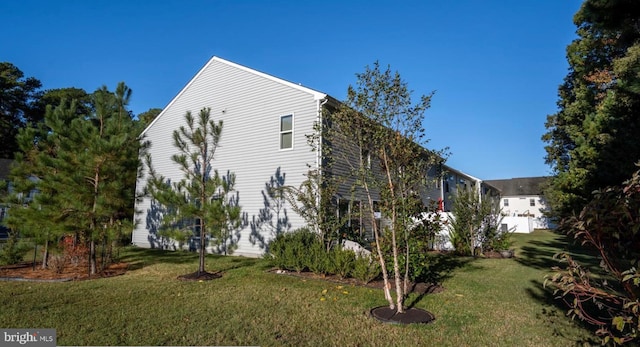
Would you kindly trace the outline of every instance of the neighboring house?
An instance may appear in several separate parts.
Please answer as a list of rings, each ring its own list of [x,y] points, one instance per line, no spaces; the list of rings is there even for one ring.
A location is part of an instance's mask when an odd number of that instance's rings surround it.
[[[8,188],[10,168],[11,164],[13,161],[9,159],[0,159],[0,182],[6,183]],[[7,215],[8,208],[1,203],[0,204],[0,239],[6,239],[8,236],[8,229],[3,225],[3,221]]]
[[[445,165],[444,168],[444,174],[442,177],[440,185],[441,190],[439,198],[443,201],[443,205],[441,208],[444,212],[450,212],[453,206],[453,201],[458,189],[475,189],[477,192],[480,199],[487,198],[497,198],[500,194],[499,190],[488,181],[480,179]]]
[[[536,229],[547,229],[556,227],[545,214],[549,208],[542,192],[548,177],[526,177],[524,178],[518,178],[491,180],[485,181],[500,190],[501,200],[500,205],[505,216],[503,223],[507,224],[509,229],[515,229],[516,232],[530,232]]]
[[[303,227],[306,222],[272,189],[284,186],[299,187],[309,170],[322,167],[321,153],[311,150],[306,136],[314,133],[314,125],[324,114],[339,105],[338,101],[324,93],[218,58],[214,56],[174,98],[144,131],[145,139],[151,142],[150,153],[155,171],[173,182],[181,180],[184,176],[170,157],[178,151],[173,144],[173,131],[185,124],[184,116],[187,111],[197,114],[202,108],[210,107],[213,120],[223,120],[222,136],[212,165],[222,173],[233,172],[236,177],[235,188],[239,204],[242,208],[244,221],[233,237],[237,247],[234,255],[261,256],[269,240],[279,233]],[[136,202],[137,223],[132,236],[133,244],[143,247],[176,249],[190,247],[162,237],[158,233],[162,217],[162,207],[148,197]],[[425,189],[420,193],[424,201],[432,200],[441,201],[444,208],[449,208],[451,191],[446,192],[444,188],[447,183],[437,179],[446,171],[457,182],[464,178],[469,185],[483,189],[487,187],[481,181],[446,167],[438,167],[425,174],[426,181]],[[337,214],[349,214],[360,205],[361,197],[355,196],[346,189],[341,189],[335,197]],[[137,181],[137,190],[141,192],[146,184],[148,171]],[[362,228],[366,222],[349,219],[350,228]],[[331,168],[335,175],[346,169],[337,163]],[[218,250],[209,248],[212,253]],[[450,191],[454,187],[449,183]]]

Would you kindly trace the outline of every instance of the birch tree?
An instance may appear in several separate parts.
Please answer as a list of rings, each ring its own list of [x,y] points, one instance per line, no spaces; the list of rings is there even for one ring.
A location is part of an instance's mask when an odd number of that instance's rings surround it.
[[[445,151],[434,152],[426,150],[426,132],[423,125],[424,113],[429,107],[433,93],[421,96],[417,103],[412,103],[410,90],[398,72],[392,73],[389,67],[383,70],[377,61],[372,67],[367,66],[363,73],[358,73],[356,87],[349,86],[347,99],[339,110],[331,116],[333,132],[332,141],[336,144],[342,143],[344,148],[342,163],[350,165],[353,188],[364,193],[366,213],[375,238],[375,251],[380,262],[385,287],[384,293],[390,307],[400,313],[404,312],[404,300],[408,291],[411,226],[415,223],[416,211],[426,209],[419,194],[428,184],[426,177],[430,167],[441,164]],[[396,295],[395,302],[390,293],[390,275],[394,278]],[[390,243],[391,255],[386,257],[383,250],[383,242]],[[383,226],[375,222],[378,212],[387,223]],[[386,261],[387,257],[391,262],[389,273]]]

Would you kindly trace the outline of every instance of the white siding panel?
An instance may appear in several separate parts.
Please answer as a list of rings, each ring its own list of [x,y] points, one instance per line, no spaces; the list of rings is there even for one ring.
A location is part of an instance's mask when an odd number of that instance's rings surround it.
[[[316,154],[309,149],[305,135],[312,133],[317,114],[318,101],[311,94],[257,74],[215,60],[210,62],[163,112],[160,117],[146,131],[147,140],[152,141],[150,150],[155,170],[173,181],[181,180],[182,174],[169,157],[176,152],[172,137],[173,131],[185,124],[183,115],[190,110],[195,116],[203,107],[210,107],[213,120],[223,120],[221,140],[212,165],[224,175],[228,170],[236,174],[236,189],[239,195],[239,201],[247,220],[241,231],[236,253],[244,255],[259,255],[264,251],[260,242],[251,242],[252,220],[260,215],[260,210],[265,208],[264,194],[266,185],[279,168],[286,185],[299,186],[308,170],[307,164],[315,165]],[[138,216],[139,223],[134,231],[133,243],[145,247],[153,246],[148,241],[151,224],[147,220],[147,212],[152,207],[148,198],[136,205],[141,212]],[[291,150],[279,150],[279,126],[280,116],[294,113],[294,144]],[[281,212],[286,212],[291,229],[303,226],[303,220],[293,212],[288,205]],[[263,230],[261,236],[267,240],[273,235],[267,230]],[[144,184],[144,178],[138,183],[139,190]]]

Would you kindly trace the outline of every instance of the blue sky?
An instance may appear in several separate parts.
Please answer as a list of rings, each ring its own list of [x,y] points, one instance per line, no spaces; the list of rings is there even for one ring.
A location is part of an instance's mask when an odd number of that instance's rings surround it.
[[[415,98],[435,90],[432,106],[425,114],[425,124],[432,149],[450,148],[448,165],[482,179],[492,179],[549,175],[551,170],[544,162],[544,144],[541,140],[546,116],[557,111],[557,88],[568,71],[564,48],[576,37],[572,18],[582,2],[577,0],[532,0],[510,1],[487,0],[433,1],[176,1],[163,0],[149,1],[47,1],[22,0],[0,2],[0,27],[3,37],[0,47],[0,61],[10,61],[26,74],[42,81],[44,89],[78,87],[91,92],[104,84],[112,90],[120,80],[133,89],[131,108],[136,115],[152,107],[163,108],[213,55],[327,93],[340,100],[344,100],[348,85],[356,83],[355,74],[377,60],[399,72],[413,90]]]

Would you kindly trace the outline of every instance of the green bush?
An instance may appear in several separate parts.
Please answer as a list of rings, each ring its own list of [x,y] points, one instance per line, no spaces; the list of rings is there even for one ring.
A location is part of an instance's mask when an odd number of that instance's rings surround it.
[[[308,250],[307,264],[307,268],[312,272],[318,274],[325,275],[330,273],[332,267],[330,258],[325,246],[323,242],[318,241],[313,243]]]
[[[308,265],[311,261],[311,255],[309,250],[313,248],[315,243],[323,244],[319,240],[317,235],[306,228],[302,228],[292,232],[280,234],[270,242],[268,247],[267,258],[271,260],[273,265],[280,269],[293,270],[297,272],[301,272],[308,268]]]
[[[332,266],[331,271],[334,274],[338,275],[341,279],[349,277],[354,269],[356,256],[354,251],[345,249],[341,247],[336,247],[331,250],[329,255]]]
[[[358,261],[354,251],[345,249],[339,246],[334,246],[328,251],[324,242],[320,240],[317,234],[304,228],[288,233],[280,234],[269,243],[267,257],[271,261],[272,265],[280,269],[301,272],[308,270],[314,273],[324,275],[330,274],[339,276],[341,278],[346,278],[356,273],[359,279],[366,283],[377,277],[380,271],[377,264],[369,259],[358,265],[361,269],[355,270]]]
[[[13,232],[9,232],[9,237],[5,243],[0,245],[0,265],[9,265],[19,263],[23,261],[26,252],[31,246],[27,243],[20,239],[18,237],[17,233]]]
[[[364,284],[366,284],[377,278],[380,275],[381,271],[379,262],[371,255],[362,253],[357,255],[354,263],[354,267],[352,271],[352,276],[356,279],[360,281]]]

